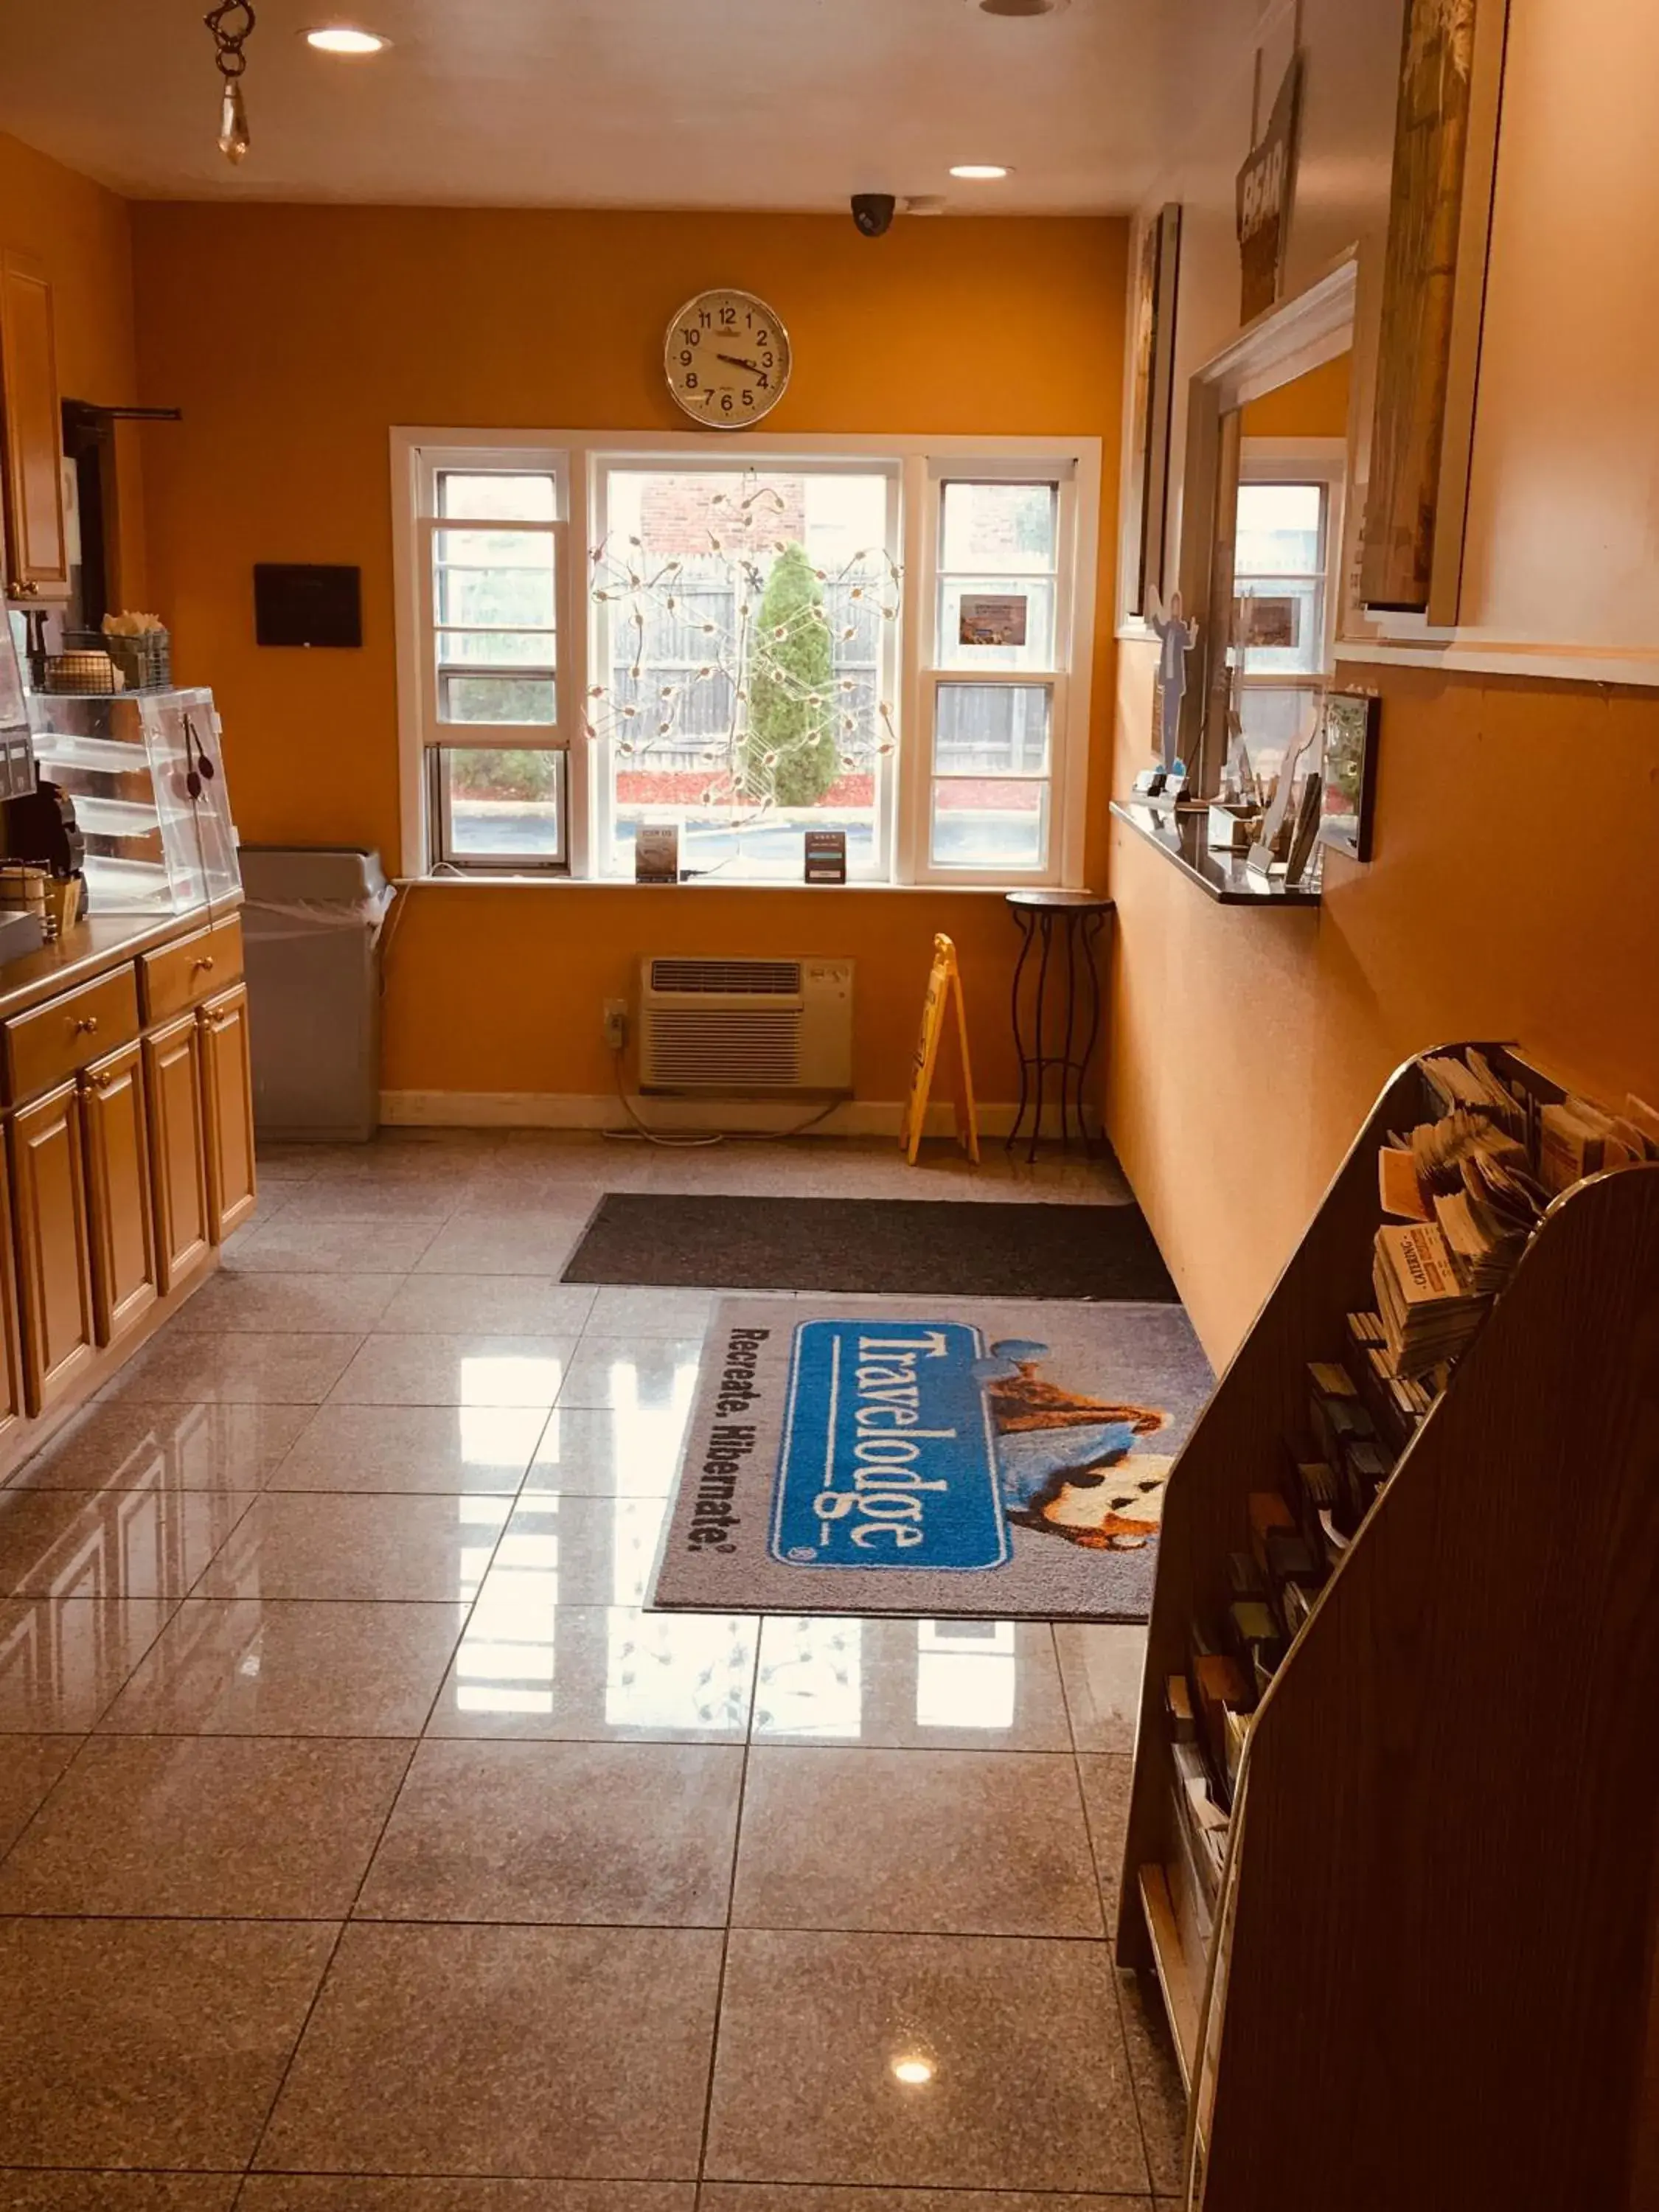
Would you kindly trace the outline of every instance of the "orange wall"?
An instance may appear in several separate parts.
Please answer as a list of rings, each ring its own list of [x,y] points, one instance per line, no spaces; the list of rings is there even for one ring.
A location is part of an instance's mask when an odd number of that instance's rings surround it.
[[[1353,665],[1338,671],[1337,684],[1382,692],[1375,854],[1365,866],[1328,854],[1322,907],[1271,913],[1216,905],[1123,825],[1114,823],[1109,883],[1118,904],[1107,1122],[1211,1357],[1226,1358],[1254,1317],[1385,1078],[1408,1054],[1459,1037],[1518,1038],[1547,1068],[1616,1102],[1628,1088],[1659,1098],[1659,876],[1652,860],[1659,823],[1659,698],[1645,691]],[[1122,647],[1117,788],[1126,788],[1146,751],[1152,660],[1144,647]]]
[[[134,208],[145,392],[185,408],[183,430],[150,435],[150,508],[154,592],[174,625],[178,669],[216,689],[224,714],[228,783],[245,841],[371,843],[395,860],[399,822],[387,428],[391,425],[667,430],[684,425],[661,385],[661,333],[676,306],[703,284],[737,281],[771,300],[791,328],[796,373],[767,433],[1091,434],[1105,443],[1104,547],[1114,545],[1126,230],[1109,220],[908,222],[872,244],[844,218],[185,205]],[[824,951],[860,959],[857,1081],[862,1097],[901,1097],[932,932],[947,927],[970,948],[988,1097],[1012,1095],[1004,1007],[1015,933],[1000,901],[958,896],[647,891],[528,887],[416,890],[400,928],[387,998],[386,1084],[394,1090],[600,1091],[611,1078],[599,1041],[599,997],[624,993],[632,960],[643,950]],[[252,644],[250,570],[255,560],[355,562],[364,569],[365,649],[348,653],[262,652]],[[1109,743],[1114,661],[1110,553],[1103,558],[1095,675],[1097,744]],[[1104,861],[1103,771],[1091,827],[1091,866],[1097,880]]]
[[[53,288],[58,363],[62,395],[105,405],[133,404],[137,394],[130,208],[125,199],[0,132],[0,245],[30,253],[45,264]],[[144,586],[143,489],[138,440],[130,425],[118,430],[118,586],[130,605],[141,599]]]
[[[1241,415],[1241,433],[1247,437],[1310,437],[1346,439],[1348,432],[1352,362],[1352,353],[1346,353],[1246,404]]]

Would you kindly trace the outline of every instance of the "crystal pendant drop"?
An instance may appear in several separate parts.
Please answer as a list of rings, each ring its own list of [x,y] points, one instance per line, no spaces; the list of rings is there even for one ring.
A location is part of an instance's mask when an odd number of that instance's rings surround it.
[[[240,164],[249,149],[251,139],[246,107],[239,78],[226,80],[218,143],[221,151],[232,164]]]

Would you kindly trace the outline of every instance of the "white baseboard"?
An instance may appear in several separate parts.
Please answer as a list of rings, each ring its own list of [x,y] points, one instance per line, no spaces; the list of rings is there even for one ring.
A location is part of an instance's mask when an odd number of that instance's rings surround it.
[[[388,1091],[380,1092],[381,1123],[396,1127],[520,1127],[577,1130],[623,1129],[632,1126],[618,1098],[601,1094],[510,1093]],[[736,1133],[775,1133],[789,1129],[812,1115],[811,1101],[653,1098],[635,1102],[642,1119],[663,1132],[728,1130]],[[811,1133],[821,1136],[897,1138],[903,1113],[902,1102],[854,1100],[838,1104]],[[1013,1103],[981,1104],[978,1120],[982,1135],[1000,1139],[1012,1129],[1018,1108]],[[949,1137],[956,1125],[951,1103],[933,1102],[927,1110],[925,1134]],[[1060,1135],[1058,1111],[1050,1106],[1043,1115],[1044,1135]],[[1086,1115],[1091,1134],[1099,1134],[1098,1112],[1091,1106]]]

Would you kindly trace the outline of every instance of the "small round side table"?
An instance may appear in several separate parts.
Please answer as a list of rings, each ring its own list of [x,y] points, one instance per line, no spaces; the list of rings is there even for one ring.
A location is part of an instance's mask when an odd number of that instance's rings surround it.
[[[1075,1109],[1078,1133],[1086,1155],[1091,1146],[1083,1111],[1087,1074],[1099,1035],[1101,989],[1095,949],[1115,907],[1114,901],[1089,893],[1036,889],[1010,891],[1006,901],[1023,937],[1012,991],[1012,1021],[1020,1072],[1019,1109],[1006,1143],[1010,1150],[1018,1143],[1029,1110],[1032,1117],[1027,1159],[1035,1160],[1051,1085],[1057,1084],[1061,1146],[1070,1147],[1070,1115]],[[1024,988],[1026,971],[1034,951],[1038,954],[1033,988]],[[1055,971],[1051,1000],[1050,969]]]

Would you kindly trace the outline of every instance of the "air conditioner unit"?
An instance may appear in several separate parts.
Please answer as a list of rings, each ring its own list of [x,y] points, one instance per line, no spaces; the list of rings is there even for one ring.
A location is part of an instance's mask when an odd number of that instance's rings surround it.
[[[852,1095],[852,1022],[854,964],[850,960],[647,957],[641,962],[640,1088],[646,1094]]]

